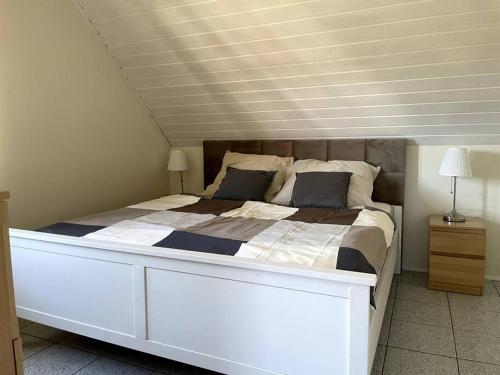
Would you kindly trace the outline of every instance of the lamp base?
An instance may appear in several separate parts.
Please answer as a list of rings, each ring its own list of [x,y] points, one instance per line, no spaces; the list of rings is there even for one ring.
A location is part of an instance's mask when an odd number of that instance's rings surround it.
[[[453,210],[452,211],[443,215],[443,221],[450,222],[465,222],[466,220],[465,216],[458,213],[457,211]]]

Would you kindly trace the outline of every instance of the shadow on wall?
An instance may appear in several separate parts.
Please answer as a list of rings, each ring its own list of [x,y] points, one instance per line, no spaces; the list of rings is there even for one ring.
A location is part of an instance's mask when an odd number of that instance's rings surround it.
[[[500,206],[500,154],[491,152],[481,151],[474,151],[470,153],[471,159],[471,165],[474,179],[478,179],[481,187],[481,215],[488,228],[487,243],[487,248],[490,251],[498,251],[498,245],[500,238],[500,213],[497,211]]]
[[[473,177],[480,180],[482,188],[482,212],[487,214],[489,207],[492,208],[492,202],[494,207],[497,207],[498,197],[498,192],[494,189],[488,189],[500,179],[500,155],[491,152],[479,151],[472,151],[470,154]],[[489,206],[486,203],[488,200]]]
[[[402,260],[404,269],[419,270],[425,270],[427,267],[427,258],[424,253],[428,245],[428,236],[424,235],[427,224],[427,213],[430,212],[429,207],[425,206],[429,203],[426,197],[427,194],[422,191],[421,180],[422,170],[420,160],[420,149],[416,146],[407,146],[406,169],[405,194],[404,217]]]

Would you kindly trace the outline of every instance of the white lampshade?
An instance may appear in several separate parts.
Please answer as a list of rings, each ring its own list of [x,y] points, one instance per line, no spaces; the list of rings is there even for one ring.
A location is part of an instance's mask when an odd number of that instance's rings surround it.
[[[463,148],[449,148],[446,152],[444,156],[439,170],[439,174],[443,176],[469,177],[472,175],[470,161],[468,155],[467,149]]]
[[[180,149],[174,149],[170,150],[168,166],[167,169],[170,171],[183,171],[187,170],[189,166],[187,160],[186,156],[184,151]]]

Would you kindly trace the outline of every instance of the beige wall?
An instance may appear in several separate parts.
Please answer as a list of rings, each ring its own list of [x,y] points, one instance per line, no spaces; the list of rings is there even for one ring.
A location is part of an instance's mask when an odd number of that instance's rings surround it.
[[[166,194],[168,190],[168,175],[165,170],[168,148],[159,132],[150,122],[148,117],[130,92],[104,47],[71,0],[0,0],[0,188],[11,190],[11,222],[14,227],[32,228],[70,217],[91,213]]]
[[[403,265],[404,269],[421,270],[427,270],[428,226],[428,215],[434,213],[442,213],[450,210],[451,204],[450,183],[449,178],[440,176],[437,172],[443,155],[448,146],[444,145],[434,146],[419,146],[413,145],[407,147],[407,171],[404,219],[404,245]],[[488,225],[487,245],[487,268],[486,272],[488,276],[500,279],[500,145],[477,145],[475,146],[466,146],[470,151],[473,174],[472,178],[458,179],[457,192],[457,209],[466,215],[482,216]],[[185,186],[187,192],[198,192],[203,188],[202,147],[190,147],[185,149],[191,165],[190,169],[185,175]],[[177,190],[178,177],[173,175],[172,188]]]

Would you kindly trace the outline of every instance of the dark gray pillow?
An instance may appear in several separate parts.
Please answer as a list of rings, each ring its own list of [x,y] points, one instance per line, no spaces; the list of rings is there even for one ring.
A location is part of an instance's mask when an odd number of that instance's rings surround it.
[[[271,184],[277,171],[244,170],[228,167],[225,176],[220,185],[216,193],[214,194],[213,199],[239,200],[260,201],[265,201],[265,193]]]
[[[305,172],[296,174],[296,181],[294,185],[290,206],[299,208],[303,207],[343,209],[347,207],[347,197],[350,179],[352,173],[348,172]]]

